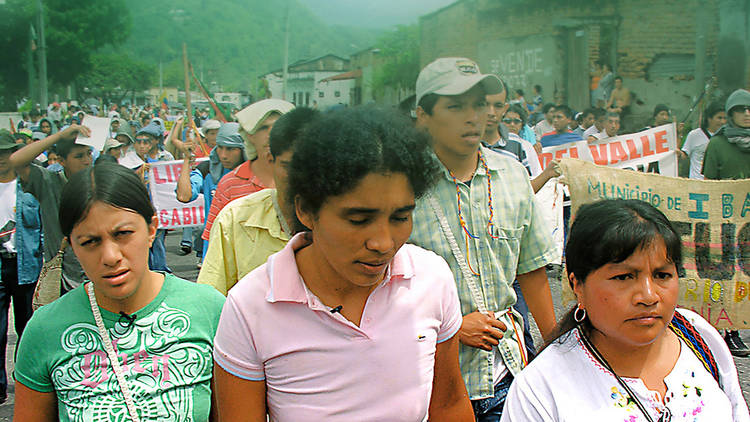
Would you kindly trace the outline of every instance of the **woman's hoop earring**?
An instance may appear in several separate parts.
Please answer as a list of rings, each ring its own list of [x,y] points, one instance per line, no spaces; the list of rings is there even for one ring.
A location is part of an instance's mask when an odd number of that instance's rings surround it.
[[[575,322],[580,324],[586,317],[586,310],[580,307],[577,307],[575,311],[574,310],[573,318]]]

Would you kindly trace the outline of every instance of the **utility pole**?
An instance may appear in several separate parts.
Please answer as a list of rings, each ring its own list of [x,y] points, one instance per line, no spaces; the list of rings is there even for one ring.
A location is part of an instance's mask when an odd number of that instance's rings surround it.
[[[29,49],[27,57],[28,85],[28,91],[29,99],[32,104],[36,104],[37,100],[37,94],[35,90],[34,77],[36,70],[34,66],[34,53],[36,49],[36,42],[35,44],[36,35],[34,31],[33,25],[30,25],[30,29],[29,34],[30,37],[29,42]]]
[[[290,10],[290,0],[287,0],[286,14],[285,19],[285,36],[284,55],[282,77],[282,99],[287,100],[287,86],[288,72],[289,40],[289,26],[290,18],[289,20]]]
[[[160,59],[159,66],[159,91],[158,96],[159,94],[160,96],[163,89],[163,69],[162,62]]]
[[[699,10],[701,9],[700,2],[696,2],[695,11],[696,9],[696,31],[695,54],[695,68],[696,98],[701,95],[701,94],[705,88],[706,78],[705,72],[706,70],[706,51],[707,23],[705,17]],[[710,102],[711,98],[707,98],[706,103]]]
[[[40,41],[39,50],[39,75],[40,97],[40,103],[42,110],[46,110],[48,103],[47,65],[46,54],[46,43],[44,31],[44,13],[42,0],[38,0],[39,14],[38,12],[39,22],[39,37]]]

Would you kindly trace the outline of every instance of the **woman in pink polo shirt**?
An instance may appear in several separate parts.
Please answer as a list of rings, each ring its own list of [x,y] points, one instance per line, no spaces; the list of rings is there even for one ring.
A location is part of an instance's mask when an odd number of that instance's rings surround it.
[[[459,369],[457,332],[462,322],[455,284],[447,263],[435,254],[412,245],[404,245],[411,232],[414,200],[427,191],[438,170],[424,134],[416,132],[406,120],[388,111],[371,108],[354,108],[330,112],[308,126],[296,143],[288,178],[298,218],[305,230],[292,238],[285,248],[241,280],[229,293],[215,340],[215,383],[220,421],[265,421],[267,413],[273,421],[325,420],[330,421],[473,421],[473,414]]]

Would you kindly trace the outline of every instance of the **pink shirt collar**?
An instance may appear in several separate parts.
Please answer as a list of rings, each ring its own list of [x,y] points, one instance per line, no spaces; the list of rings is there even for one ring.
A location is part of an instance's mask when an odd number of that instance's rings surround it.
[[[295,252],[311,243],[307,231],[294,236],[281,251],[268,258],[267,273],[270,283],[270,288],[266,296],[267,302],[295,302],[313,305],[311,301],[312,294],[305,285],[298,269],[295,258]],[[414,276],[414,266],[409,255],[398,251],[386,271],[385,279],[381,285],[396,281],[409,279]]]

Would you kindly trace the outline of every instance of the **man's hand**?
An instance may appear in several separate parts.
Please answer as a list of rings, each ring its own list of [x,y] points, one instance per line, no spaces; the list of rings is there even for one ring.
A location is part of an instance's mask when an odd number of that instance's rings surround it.
[[[680,122],[678,123],[677,124],[677,129],[678,137],[681,138],[684,136],[685,132],[685,124],[684,122]]]
[[[87,127],[74,123],[68,127],[60,133],[60,137],[64,139],[75,139],[79,133],[84,136],[88,138],[91,134],[91,130]]]
[[[506,328],[505,324],[495,318],[493,311],[487,315],[476,311],[463,317],[462,325],[459,331],[459,341],[463,344],[468,346],[482,349],[487,351],[491,351],[493,346],[497,346]]]
[[[178,150],[186,157],[190,156],[192,151],[194,150],[195,146],[194,142],[192,141],[190,137],[185,141],[183,142],[174,142],[173,140],[173,143]]]
[[[146,183],[146,179],[149,171],[150,169],[150,164],[148,163],[143,163],[137,170],[136,168],[136,173],[141,179],[144,183]]]
[[[542,173],[543,173],[548,181],[551,178],[562,176],[562,172],[560,168],[558,160],[552,160],[547,166]]]

